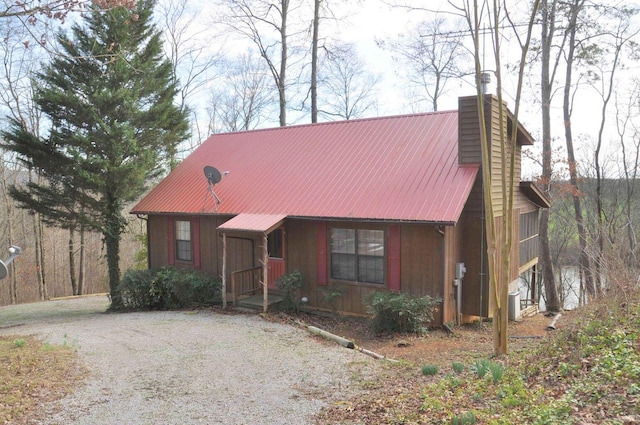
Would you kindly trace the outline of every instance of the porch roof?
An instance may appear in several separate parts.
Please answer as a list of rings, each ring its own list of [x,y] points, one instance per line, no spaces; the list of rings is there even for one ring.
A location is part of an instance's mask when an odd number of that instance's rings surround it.
[[[255,214],[243,213],[236,216],[219,226],[217,229],[224,231],[253,232],[268,233],[280,225],[286,216],[282,214]]]

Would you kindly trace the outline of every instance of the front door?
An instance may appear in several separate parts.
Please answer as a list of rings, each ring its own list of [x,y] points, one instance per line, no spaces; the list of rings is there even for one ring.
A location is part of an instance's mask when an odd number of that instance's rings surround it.
[[[272,289],[277,288],[276,284],[276,280],[284,274],[286,269],[285,258],[285,232],[283,226],[272,231],[268,236],[268,252],[269,256],[268,261],[268,287]]]

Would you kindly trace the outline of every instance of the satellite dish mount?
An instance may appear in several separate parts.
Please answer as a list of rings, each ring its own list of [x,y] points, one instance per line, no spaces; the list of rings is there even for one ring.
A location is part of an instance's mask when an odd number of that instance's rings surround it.
[[[221,181],[223,176],[218,169],[212,166],[205,166],[203,170],[208,183],[208,189],[209,191],[217,202],[218,205],[222,202],[213,189],[214,186]],[[228,172],[225,172],[224,175],[228,174]],[[205,200],[206,202],[206,195]]]
[[[4,261],[0,260],[0,280],[4,278],[8,275],[8,266],[16,257],[22,253],[22,251],[20,247],[14,245],[9,248],[10,255],[8,259]]]

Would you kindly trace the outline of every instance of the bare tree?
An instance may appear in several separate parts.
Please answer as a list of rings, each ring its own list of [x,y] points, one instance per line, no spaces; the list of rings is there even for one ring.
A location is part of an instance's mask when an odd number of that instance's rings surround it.
[[[297,3],[292,4],[291,0],[221,0],[221,5],[226,8],[223,19],[225,24],[234,31],[249,40],[258,50],[260,55],[264,60],[272,77],[278,95],[279,105],[279,126],[287,126],[287,101],[288,75],[290,55],[289,43],[291,36],[296,33],[291,31],[289,17],[298,7]]]
[[[312,39],[311,62],[311,80],[310,84],[311,104],[311,122],[316,124],[318,117],[317,94],[318,70],[318,59],[319,37],[320,15],[320,11],[323,0],[314,0],[314,9],[312,27]]]
[[[319,110],[319,114],[328,119],[343,119],[347,120],[361,117],[376,106],[375,89],[380,80],[379,77],[369,72],[366,65],[358,55],[353,45],[345,44],[325,51],[325,56],[321,70],[320,88],[326,93],[322,97],[324,105]]]
[[[556,32],[556,16],[558,4],[557,0],[541,0],[540,10],[541,30],[541,40],[540,44],[541,58],[541,88],[540,92],[541,100],[542,135],[542,174],[540,180],[540,185],[543,192],[551,198],[551,183],[553,171],[552,165],[551,126],[551,103],[555,78],[561,58],[559,49],[552,65],[551,58]],[[555,278],[551,253],[549,230],[550,216],[551,212],[548,208],[541,211],[539,236],[540,240],[540,259],[542,276],[544,285],[546,306],[548,311],[560,311],[562,307]]]
[[[180,88],[177,101],[182,111],[189,111],[191,119],[192,127],[191,137],[185,150],[190,151],[202,142],[208,135],[200,131],[197,122],[197,108],[193,107],[211,85],[217,77],[217,66],[221,61],[221,53],[219,49],[212,45],[209,32],[205,29],[198,29],[198,19],[201,12],[200,7],[195,7],[186,0],[164,0],[158,4],[158,17],[165,41],[165,49],[174,70],[174,82]]]
[[[564,53],[566,62],[563,95],[563,116],[565,127],[565,140],[567,152],[567,159],[569,170],[569,179],[572,189],[572,196],[580,246],[580,255],[579,262],[581,273],[584,277],[586,290],[591,297],[596,296],[596,290],[591,262],[588,252],[587,229],[586,230],[579,185],[579,175],[574,146],[573,129],[571,124],[573,107],[573,72],[578,60],[577,54],[580,46],[580,41],[578,37],[579,19],[583,14],[586,0],[573,0],[568,4],[567,47]]]
[[[632,24],[631,19],[637,14],[639,10],[626,7],[620,8],[611,8],[605,7],[606,16],[598,20],[596,25],[603,26],[602,34],[599,38],[597,49],[593,48],[589,52],[596,52],[588,62],[590,66],[588,73],[589,81],[602,99],[600,111],[600,124],[593,159],[593,163],[595,174],[595,215],[597,220],[595,228],[596,251],[594,257],[595,284],[597,293],[602,293],[602,280],[600,268],[604,263],[605,257],[605,244],[612,241],[607,241],[606,228],[607,214],[611,220],[615,214],[615,210],[605,211],[605,198],[603,194],[603,182],[604,178],[602,161],[604,138],[609,106],[619,82],[616,74],[625,67],[623,56],[638,60],[637,44],[633,40],[640,31]],[[599,24],[606,19],[606,25]]]
[[[535,0],[531,7],[524,36],[521,36],[510,15],[510,11],[497,0],[490,1],[466,0],[458,9],[466,19],[473,40],[476,83],[479,116],[482,157],[482,179],[483,183],[489,281],[493,291],[493,306],[494,351],[496,355],[508,353],[508,289],[510,281],[511,259],[511,252],[513,244],[515,171],[516,151],[515,143],[518,129],[518,120],[525,67],[539,1]],[[500,163],[500,167],[491,167],[490,153],[495,156],[496,141],[490,141],[487,133],[483,92],[481,82],[482,66],[481,61],[482,53],[480,39],[481,30],[486,24],[492,29],[493,56],[497,81],[498,144]],[[517,69],[518,73],[511,133],[507,135],[507,111],[503,101],[502,49],[503,31],[509,31],[509,36],[516,41],[521,53]],[[499,195],[494,192],[494,179],[499,179]],[[494,203],[502,205],[499,211],[494,208]],[[501,27],[503,22],[509,23],[506,28]]]
[[[632,213],[637,210],[636,190],[635,183],[638,179],[638,175],[640,164],[640,130],[633,125],[633,118],[637,118],[640,111],[636,111],[640,97],[640,82],[636,81],[625,102],[616,101],[616,124],[622,161],[622,177],[625,187],[624,211],[625,217],[624,227],[626,231],[628,250],[628,254],[624,256],[625,264],[630,268],[638,265],[638,245],[635,220]],[[632,133],[630,138],[631,146],[627,146],[627,131]]]
[[[466,34],[463,30],[463,22],[454,21],[437,14],[433,19],[420,22],[414,27],[394,41],[388,42],[379,41],[378,44],[395,52],[394,57],[402,67],[402,72],[398,72],[399,77],[407,80],[409,91],[419,106],[437,112],[439,99],[446,95],[451,81],[458,79],[465,75],[470,75],[473,71],[469,65],[472,61],[471,54],[464,45],[463,41]]]
[[[35,134],[39,132],[41,115],[33,101],[31,75],[43,52],[36,46],[28,46],[29,31],[18,18],[5,18],[0,49],[0,53],[2,57],[0,104],[7,115],[21,122]],[[13,200],[8,197],[9,191],[9,185],[21,184],[26,179],[40,179],[35,170],[22,168],[16,158],[9,153],[2,151],[2,188],[7,214],[10,244],[13,244],[13,224],[12,220],[14,205]],[[33,233],[33,250],[26,249],[27,253],[33,253],[35,262],[35,278],[38,283],[39,300],[47,299],[47,290],[44,257],[44,247],[42,241],[42,229],[43,225],[39,213],[31,214]],[[17,286],[16,273],[12,273],[11,284]],[[43,25],[36,21],[31,24],[31,28],[39,28]],[[16,290],[12,291],[12,302],[17,301]],[[12,166],[11,170],[6,169],[8,164]]]
[[[247,52],[247,53],[235,59],[228,61],[225,67],[227,74],[224,80],[212,94],[209,106],[211,120],[210,131],[213,133],[229,131],[240,131],[254,129],[262,123],[273,103],[272,93],[269,89],[269,77],[268,73],[256,57]]]

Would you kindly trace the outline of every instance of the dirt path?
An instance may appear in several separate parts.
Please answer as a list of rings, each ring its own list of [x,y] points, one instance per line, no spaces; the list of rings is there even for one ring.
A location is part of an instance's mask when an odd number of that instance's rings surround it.
[[[88,297],[0,308],[0,334],[37,335],[48,343],[73,345],[90,370],[89,377],[77,391],[63,400],[42,407],[40,414],[42,424],[284,424],[311,423],[311,417],[330,401],[347,396],[360,388],[362,383],[375,374],[378,366],[374,360],[357,352],[316,340],[303,331],[290,326],[265,321],[257,315],[238,315],[217,313],[207,310],[192,312],[157,312],[114,314],[103,314],[108,304],[106,297]]]

